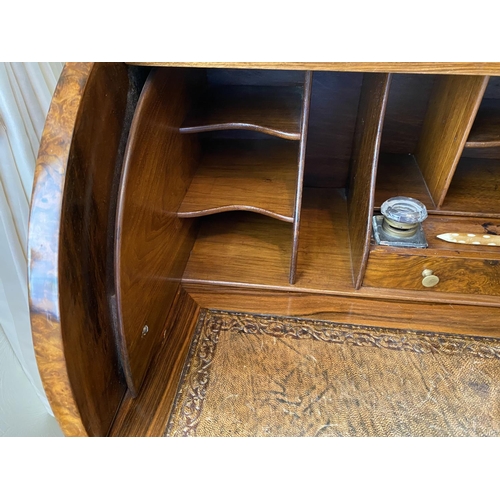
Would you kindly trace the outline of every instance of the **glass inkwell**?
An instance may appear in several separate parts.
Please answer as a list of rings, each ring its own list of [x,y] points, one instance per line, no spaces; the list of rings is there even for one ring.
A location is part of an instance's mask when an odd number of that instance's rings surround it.
[[[424,248],[428,246],[421,223],[427,218],[427,211],[425,205],[419,201],[413,198],[400,196],[388,199],[381,206],[381,215],[377,215],[373,217],[373,232],[374,238],[377,244],[382,245],[399,247]]]

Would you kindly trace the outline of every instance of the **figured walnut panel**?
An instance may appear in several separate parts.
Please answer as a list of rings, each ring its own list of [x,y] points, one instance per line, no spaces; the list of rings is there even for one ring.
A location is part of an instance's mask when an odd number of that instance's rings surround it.
[[[109,287],[109,241],[112,217],[115,171],[121,167],[120,149],[134,103],[134,92],[125,64],[66,64],[52,101],[42,139],[37,164],[31,211],[29,242],[29,281],[32,327],[39,368],[49,400],[64,433],[68,435],[106,435],[125,391],[125,385],[115,344],[115,333],[108,303]]]
[[[385,111],[391,79],[389,74],[376,74],[364,76],[354,141],[351,174],[348,195],[348,210],[349,232],[354,285],[357,290],[361,285],[368,255],[372,224],[375,185],[380,144]]]
[[[56,417],[64,433],[68,435],[79,436],[87,434],[71,385],[64,352],[64,341],[60,321],[58,269],[59,232],[61,221],[61,210],[64,181],[72,135],[78,110],[89,75],[92,69],[92,64],[67,64],[62,73],[54,94],[43,133],[35,171],[34,188],[32,198],[28,241],[30,314],[34,345],[38,366],[46,394]]]
[[[441,76],[437,80],[432,93],[422,131],[415,155],[436,207],[441,208],[451,181],[488,82],[488,77],[478,76]]]
[[[161,338],[168,312],[176,293],[195,235],[195,228],[191,219],[178,219],[177,211],[191,181],[197,160],[197,144],[194,136],[179,133],[179,129],[189,104],[189,90],[195,83],[189,70],[177,69],[157,69],[151,73],[141,95],[134,118],[126,151],[119,198],[116,235],[116,262],[118,319],[121,335],[119,340],[129,389],[136,395],[139,390],[152,355]]]

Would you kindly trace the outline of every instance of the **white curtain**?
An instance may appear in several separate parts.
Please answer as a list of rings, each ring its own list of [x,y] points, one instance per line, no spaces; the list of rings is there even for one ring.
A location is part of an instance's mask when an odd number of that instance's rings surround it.
[[[27,235],[29,208],[36,158],[45,119],[56,84],[63,67],[63,63],[0,63],[0,278],[0,325],[8,339],[25,372],[48,411],[52,414],[49,404],[45,395],[36,364],[31,334],[28,302],[27,279]]]

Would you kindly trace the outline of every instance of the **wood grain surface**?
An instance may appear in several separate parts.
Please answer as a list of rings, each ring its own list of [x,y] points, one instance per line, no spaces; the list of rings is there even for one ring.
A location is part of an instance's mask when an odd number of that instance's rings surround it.
[[[301,212],[303,192],[303,184],[307,142],[310,105],[312,89],[312,72],[306,71],[305,74],[300,124],[300,137],[299,152],[297,162],[297,180],[295,192],[292,241],[292,246],[290,267],[289,280],[290,284],[294,284],[296,280],[297,270],[297,264],[299,241],[301,218]]]
[[[144,384],[137,398],[133,398],[129,392],[122,403],[109,435],[114,437],[121,436],[133,437],[138,436],[160,436],[165,429],[189,348],[191,342],[191,338],[200,310],[198,306],[187,293],[179,289],[169,313],[164,335],[147,373]]]
[[[437,78],[433,91],[415,155],[431,195],[437,208],[441,207],[445,199],[446,194],[474,120],[488,81],[488,77],[476,76],[443,76]]]
[[[269,86],[229,85],[208,89],[195,103],[183,122],[180,129],[181,133],[194,133],[218,130],[250,130],[291,140],[300,140],[301,111],[303,91],[301,87],[286,86],[282,87]]]
[[[436,77],[432,75],[420,75],[396,74],[391,76],[391,83],[384,120],[384,124],[380,147],[380,151],[395,154],[413,154],[416,148],[426,113],[430,96]]]
[[[398,289],[420,290],[424,294],[428,289],[422,285],[422,272],[426,269],[432,270],[434,275],[441,281],[431,289],[437,292],[488,295],[500,296],[500,259],[489,260],[483,257],[479,259],[430,257],[389,252],[385,252],[380,248],[371,252],[363,283],[364,286],[384,287]]]
[[[450,232],[470,233],[478,235],[487,234],[497,234],[500,230],[500,218],[495,219],[484,217],[465,217],[456,215],[448,216],[431,214],[423,223],[423,228],[429,245],[427,249],[411,249],[410,252],[427,256],[458,257],[456,256],[479,259],[496,259],[500,258],[500,248],[494,247],[487,247],[480,250],[473,245],[459,245],[447,242],[437,238],[438,235]]]
[[[294,208],[298,174],[297,170],[298,144],[294,142],[273,139],[265,140],[241,140],[233,139],[231,140],[213,140],[204,147],[201,160],[192,181],[177,213],[179,217],[190,217],[235,210],[246,210],[264,214],[289,222],[294,221]]]
[[[131,98],[131,83],[125,64],[66,64],[50,108],[38,156],[30,220],[29,247],[29,284],[33,334],[38,364],[49,400],[65,435],[92,435],[101,436],[106,434],[125,391],[119,358],[115,345],[115,330],[108,303],[109,285],[109,233],[113,218],[111,213],[113,205],[112,195],[116,169],[121,167],[120,148],[134,104]]]
[[[192,220],[178,218],[176,213],[190,183],[197,160],[197,144],[194,136],[179,134],[179,128],[188,106],[191,73],[187,70],[160,68],[151,73],[141,95],[132,126],[125,156],[117,215],[117,226],[115,234],[118,317],[121,332],[120,343],[129,389],[136,395],[143,380],[152,355],[161,339],[168,311],[176,293],[195,235],[195,229]]]
[[[293,285],[288,284],[286,271],[288,258],[289,227],[285,224],[253,214],[236,214],[232,217],[215,217],[202,225],[183,278],[183,285],[198,284],[286,291],[329,294],[405,300],[424,300],[418,293],[386,289],[362,288],[355,290],[350,280],[351,272],[345,201],[339,193],[328,191],[322,194],[321,190],[307,189],[304,199],[302,230],[300,239],[297,282]],[[477,297],[465,294],[444,294],[428,291],[429,299],[441,303],[449,301],[453,303],[499,305],[497,301],[487,297]],[[454,250],[448,250],[444,255],[450,255]]]
[[[153,69],[134,116],[122,173],[122,159],[138,88],[134,75],[145,68],[134,64],[66,64],[50,108],[37,163],[29,230],[29,278],[31,319],[38,366],[51,405],[65,435],[160,435],[165,426],[200,308],[315,317],[378,327],[405,327],[453,334],[500,337],[496,312],[500,304],[500,248],[469,248],[434,239],[438,233],[496,231],[500,228],[500,207],[498,196],[500,141],[496,142],[496,89],[489,89],[474,121],[489,75],[500,74],[500,63],[157,63],[168,67]],[[205,101],[208,112],[184,121],[199,89],[198,77],[224,83],[235,69],[319,70],[313,79],[309,125],[300,118],[301,108],[268,96],[297,91],[278,82],[263,90],[259,75],[249,97],[241,107],[217,105],[217,99]],[[430,248],[405,250],[370,246],[371,214],[383,200],[402,193],[425,202],[431,215],[424,225]],[[191,128],[187,132],[241,129],[263,148],[280,143],[288,152],[251,164],[239,155],[234,169],[202,163],[195,176],[204,137],[216,146],[215,134],[180,133],[183,122]],[[302,205],[294,208],[300,219],[295,284],[291,284],[293,202],[298,173],[289,168],[305,131],[308,135],[304,178],[313,185],[349,187],[347,201],[343,189],[305,188]],[[433,289],[421,286],[423,268],[431,268],[442,281]],[[202,221],[190,217],[229,209],[239,212],[210,215]],[[268,113],[269,121],[260,123],[252,117]],[[242,89],[232,84],[228,102]],[[354,161],[349,182],[347,164],[351,155]],[[389,153],[404,153],[378,156],[381,143]],[[358,123],[353,134],[358,103]]]
[[[315,286],[344,290],[352,290],[347,221],[345,199],[340,191],[309,188],[304,191],[302,210],[301,233],[299,240],[297,268],[297,279],[295,285],[289,285],[289,270],[292,230],[291,226],[277,220],[250,213],[230,213],[213,216],[202,224],[183,277],[183,281],[194,281],[236,283],[249,285],[282,286],[289,288]]]
[[[204,70],[206,75],[206,84],[211,87],[231,85],[244,86],[274,86],[278,87],[291,86],[302,86],[304,82],[304,71],[284,70],[279,71],[269,70],[222,68],[212,69],[208,68]]]
[[[383,202],[392,197],[401,196],[412,197],[422,202],[426,207],[428,211],[436,208],[430,195],[424,179],[414,156],[410,154],[382,154],[381,152],[378,164],[376,186],[374,204],[374,209],[379,210]]]
[[[393,290],[386,288],[362,287],[355,291],[351,278],[350,248],[345,197],[340,190],[325,190],[309,188],[304,191],[301,234],[299,245],[297,282],[293,285],[289,284],[287,273],[289,258],[290,225],[277,220],[250,213],[219,214],[203,221],[182,279],[183,285],[196,284],[288,291],[405,300],[424,300],[445,303],[500,306],[498,300],[483,296],[476,296],[465,293],[447,294],[427,290],[423,298],[421,293],[408,290]],[[463,248],[449,248],[452,244],[435,240],[440,250],[432,248],[426,256],[438,251],[444,258],[457,255],[470,256]],[[448,232],[446,219],[429,227],[426,232]],[[462,221],[463,228],[478,229],[477,222],[466,223]],[[466,219],[494,225],[495,219]],[[494,259],[496,254],[488,252],[489,257]],[[499,252],[495,249],[490,252]]]
[[[402,248],[374,245],[371,249],[363,285],[367,287],[385,287],[400,290],[420,290],[423,294],[433,292],[497,296],[500,292],[500,248],[488,247],[480,249],[472,245],[458,245],[437,239],[437,235],[452,232],[479,234],[488,234],[489,228],[494,232],[500,223],[499,219],[476,218],[453,216],[438,216],[432,215],[422,223],[429,246],[426,248]],[[433,289],[422,286],[422,271],[429,268],[441,280]]]
[[[485,158],[461,158],[457,166],[443,203],[440,209],[436,208],[427,188],[425,181],[413,155],[398,155],[380,154],[375,197],[375,209],[379,209],[384,201],[394,196],[408,196],[420,200],[426,207],[429,214],[444,215],[471,216],[482,218],[500,218],[500,200],[497,194],[498,186],[500,179],[500,160]]]
[[[466,148],[483,148],[496,147],[500,146],[500,99],[483,99],[466,142],[465,145]]]
[[[230,68],[253,69],[277,69],[323,71],[374,72],[403,73],[449,74],[468,75],[500,75],[500,63],[496,62],[131,62],[127,64],[153,66],[195,67],[204,68]]]
[[[310,108],[304,180],[304,185],[310,187],[333,188],[344,188],[347,182],[356,118],[363,75],[358,73],[314,72],[313,77],[311,101]]]
[[[494,146],[490,147],[472,148],[467,147],[463,150],[461,158],[468,158],[489,159],[493,159],[500,160],[500,146]]]
[[[441,209],[443,211],[460,213],[465,214],[474,214],[484,217],[500,217],[500,197],[498,193],[500,186],[500,160],[494,159],[484,159],[462,158],[457,167]]]
[[[348,223],[354,286],[357,290],[361,285],[368,255],[371,234],[375,187],[380,144],[390,84],[391,76],[386,74],[364,75],[354,140],[350,180],[348,190]]]
[[[498,326],[497,309],[483,306],[443,303],[434,300],[436,294],[431,292],[408,299],[395,295],[389,300],[382,299],[378,296],[367,297],[340,296],[282,291],[250,289],[231,287],[220,287],[201,284],[187,284],[182,285],[196,303],[202,308],[231,311],[238,311],[299,317],[308,317],[358,325],[401,328],[402,326],[417,330],[492,337],[500,337]],[[496,297],[489,301],[498,305],[499,301]]]
[[[64,340],[60,322],[59,289],[58,275],[59,247],[59,237],[64,180],[72,137],[79,106],[92,68],[92,63],[65,65],[55,91],[43,133],[35,173],[35,177],[30,216],[28,244],[29,274],[29,293],[32,333],[38,367],[47,397],[56,418],[64,433],[68,435],[79,436],[87,435],[87,430],[83,421],[72,389],[64,352]]]

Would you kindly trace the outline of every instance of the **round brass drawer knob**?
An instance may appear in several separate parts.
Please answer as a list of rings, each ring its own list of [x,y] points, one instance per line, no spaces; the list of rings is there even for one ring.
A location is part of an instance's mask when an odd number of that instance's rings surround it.
[[[438,277],[434,275],[432,270],[428,269],[425,269],[422,273],[423,278],[422,281],[422,285],[425,287],[432,287],[436,286],[439,282],[439,277]]]

